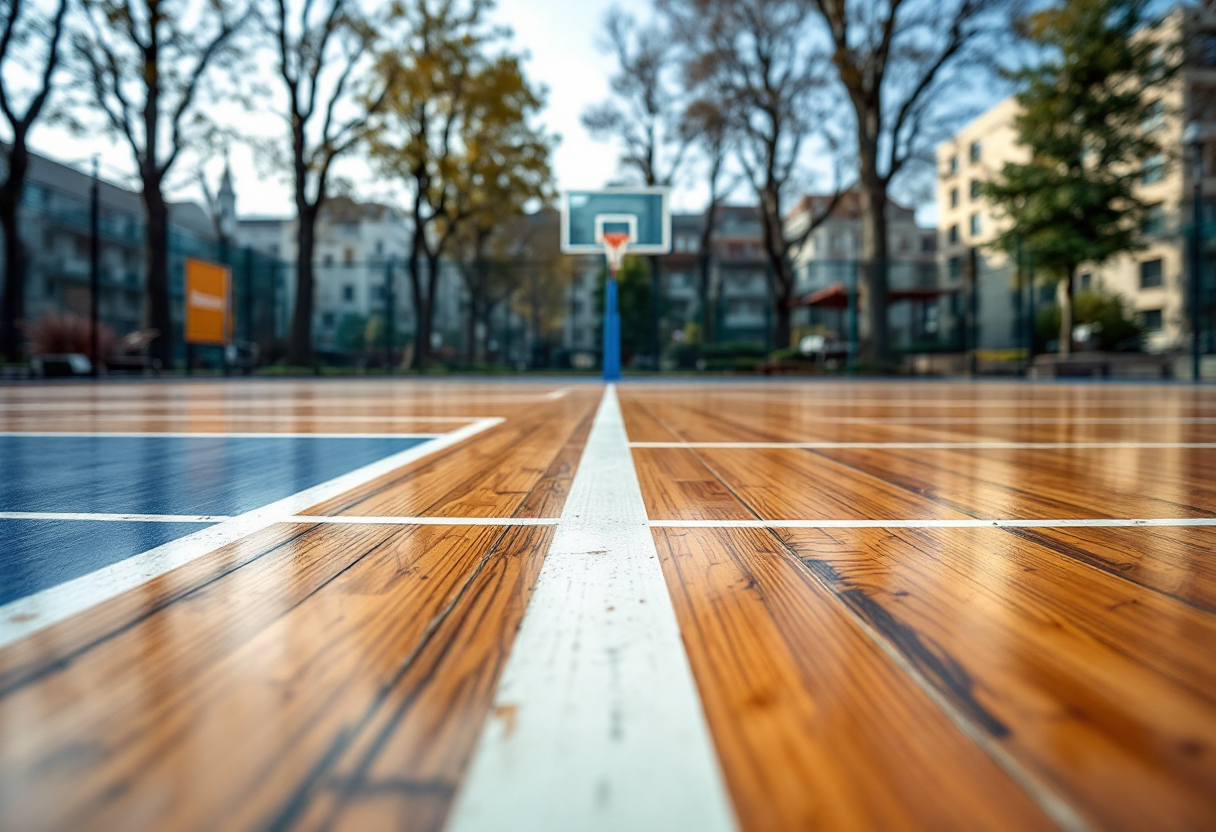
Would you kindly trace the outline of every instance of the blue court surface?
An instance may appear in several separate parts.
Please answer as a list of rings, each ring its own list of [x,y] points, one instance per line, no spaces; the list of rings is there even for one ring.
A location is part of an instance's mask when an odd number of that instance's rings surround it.
[[[416,437],[333,437],[311,438],[140,436],[16,436],[0,436],[0,513],[28,512],[210,516],[240,515],[427,441]],[[0,518],[0,605],[80,576],[207,527],[209,522],[57,520]]]

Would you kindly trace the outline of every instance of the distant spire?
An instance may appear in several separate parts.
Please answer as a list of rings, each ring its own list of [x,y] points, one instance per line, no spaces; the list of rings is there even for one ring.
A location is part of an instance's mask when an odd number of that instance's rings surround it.
[[[218,193],[219,198],[227,196],[235,197],[235,193],[234,189],[228,153],[225,150],[225,165]]]

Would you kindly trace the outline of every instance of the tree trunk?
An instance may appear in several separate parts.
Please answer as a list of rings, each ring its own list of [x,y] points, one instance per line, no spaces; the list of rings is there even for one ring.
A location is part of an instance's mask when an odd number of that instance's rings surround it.
[[[294,366],[311,366],[314,362],[312,339],[314,283],[315,228],[318,214],[315,206],[309,208],[298,205],[297,247],[296,260],[297,273],[295,306],[292,321],[287,363]]]
[[[711,285],[711,265],[712,259],[710,253],[704,252],[699,257],[699,282],[698,291],[701,308],[701,330],[700,341],[702,345],[710,344],[713,340],[713,313],[710,295]]]
[[[887,312],[888,286],[888,243],[886,205],[887,201],[886,184],[874,169],[873,158],[876,154],[876,152],[862,154],[862,172],[858,187],[862,222],[861,275],[861,342],[858,354],[868,361],[884,365],[890,358]]]
[[[426,258],[427,270],[425,295],[422,299],[422,305],[417,311],[418,331],[416,363],[419,369],[424,369],[430,365],[432,354],[432,336],[434,320],[434,306],[439,276],[439,256],[429,252]]]
[[[411,297],[414,315],[414,329],[413,336],[415,365],[419,361],[424,350],[420,348],[421,343],[420,338],[421,322],[424,306],[424,287],[421,272],[421,253],[416,231],[408,260],[408,272],[410,277],[411,291]]]
[[[146,262],[147,266],[146,283],[148,324],[160,334],[151,344],[149,350],[151,356],[159,360],[164,368],[171,369],[174,365],[174,342],[169,290],[169,227],[168,206],[161,193],[159,179],[145,176],[143,198],[146,215]]]
[[[1057,295],[1061,313],[1060,322],[1058,354],[1063,357],[1069,357],[1072,351],[1073,313],[1073,289],[1075,269],[1070,268],[1065,276],[1057,285]]]
[[[2,305],[0,305],[0,353],[10,361],[19,361],[23,356],[24,339],[20,330],[21,322],[25,314],[26,252],[19,225],[19,207],[28,168],[29,157],[23,133],[14,137],[9,154],[9,167],[7,179],[0,188],[0,232],[3,236],[4,248],[4,281]]]

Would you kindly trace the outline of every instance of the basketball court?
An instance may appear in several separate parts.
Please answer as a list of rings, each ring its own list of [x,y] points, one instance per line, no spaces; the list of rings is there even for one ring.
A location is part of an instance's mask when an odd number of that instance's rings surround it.
[[[0,829],[782,830],[803,829],[1203,829],[1216,819],[1216,390],[1182,386],[860,382],[470,382],[365,379],[0,387],[0,559]]]

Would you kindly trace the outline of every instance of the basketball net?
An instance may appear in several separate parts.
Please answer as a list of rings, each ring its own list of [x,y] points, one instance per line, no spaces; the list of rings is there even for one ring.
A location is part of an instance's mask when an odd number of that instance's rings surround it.
[[[615,279],[623,263],[630,237],[627,232],[604,232],[602,236],[610,277]]]

